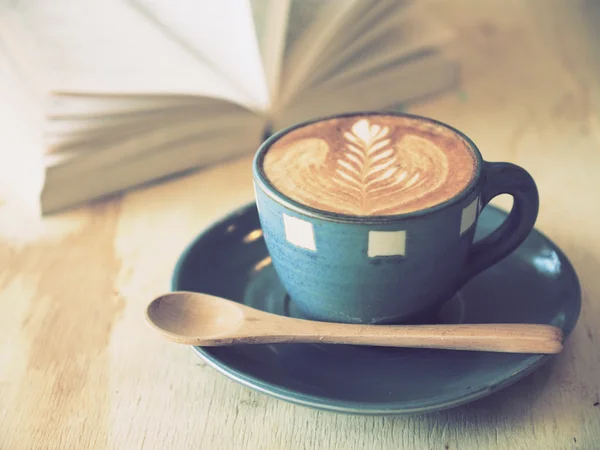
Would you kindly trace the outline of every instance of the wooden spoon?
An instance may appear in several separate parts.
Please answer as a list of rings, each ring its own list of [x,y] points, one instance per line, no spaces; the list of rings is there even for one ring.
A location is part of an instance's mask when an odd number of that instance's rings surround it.
[[[206,294],[189,292],[173,292],[157,297],[148,305],[146,313],[148,321],[168,339],[181,344],[204,346],[221,346],[235,344],[294,343],[319,343],[464,350],[499,352],[551,354],[561,352],[563,336],[562,330],[554,326],[538,324],[469,324],[447,325],[367,325],[345,324],[313,321],[291,318],[268,313],[222,298]]]

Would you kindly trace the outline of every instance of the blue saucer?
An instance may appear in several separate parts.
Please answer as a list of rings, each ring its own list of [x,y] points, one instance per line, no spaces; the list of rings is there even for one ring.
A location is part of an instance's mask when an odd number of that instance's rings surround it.
[[[195,347],[194,351],[210,365],[231,379],[256,390],[293,403],[336,412],[377,415],[422,413],[454,407],[488,395],[515,382],[538,368],[553,356],[547,355],[515,354],[421,349],[404,349],[333,345],[297,344],[245,345],[223,347]],[[580,286],[574,269],[561,250],[535,229],[527,239],[513,254],[475,278],[445,305],[438,318],[440,323],[544,323],[562,327],[566,338],[576,325],[581,305]],[[172,289],[203,292],[220,296],[280,315],[297,316],[297,311],[283,289],[271,264],[262,236],[255,204],[251,204],[233,213],[198,236],[179,258],[172,280]],[[505,219],[506,213],[489,205],[484,210],[478,223],[476,240],[489,233]]]

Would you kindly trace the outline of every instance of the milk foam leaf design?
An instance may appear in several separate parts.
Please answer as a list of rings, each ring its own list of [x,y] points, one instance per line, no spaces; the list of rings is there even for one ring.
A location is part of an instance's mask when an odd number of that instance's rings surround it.
[[[354,201],[356,207],[360,210],[368,209],[369,188],[378,180],[393,176],[397,169],[394,165],[396,161],[395,151],[391,146],[390,131],[389,127],[372,124],[366,119],[361,119],[354,123],[350,131],[344,132],[345,146],[337,162],[338,166],[333,177],[333,181],[345,188]]]
[[[336,168],[332,179],[344,192],[351,203],[351,207],[355,213],[370,215],[384,213],[400,201],[399,195],[409,191],[426,193],[439,187],[447,175],[438,172],[436,176],[432,176],[436,171],[436,167],[443,172],[447,170],[446,157],[442,151],[428,141],[417,136],[409,135],[405,136],[398,142],[392,142],[390,127],[371,123],[365,118],[354,123],[349,131],[343,133],[345,145],[337,155]]]
[[[373,207],[371,192],[381,183],[390,182],[398,171],[397,157],[390,138],[390,127],[370,123],[368,119],[362,119],[355,122],[349,131],[344,132],[345,146],[337,161],[338,166],[332,179],[349,193],[356,209],[363,213],[370,213]]]

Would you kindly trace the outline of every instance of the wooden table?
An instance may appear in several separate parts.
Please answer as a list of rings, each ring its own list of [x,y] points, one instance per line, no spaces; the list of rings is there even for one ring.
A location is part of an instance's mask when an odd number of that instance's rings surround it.
[[[168,289],[172,267],[186,243],[211,222],[253,198],[249,157],[40,221],[20,215],[5,204],[0,211],[0,331],[0,448],[5,449],[318,449],[600,449],[600,161],[600,2],[485,2],[449,2],[435,9],[454,25],[458,36],[456,50],[464,60],[463,88],[410,109],[450,123],[472,136],[488,160],[508,160],[527,167],[539,184],[541,208],[537,227],[565,250],[579,274],[584,294],[582,315],[575,332],[552,363],[513,386],[480,401],[447,411],[412,417],[355,417],[311,410],[258,394],[223,377],[194,356],[189,348],[164,342],[143,323],[143,308],[153,296]],[[495,202],[508,207],[506,198]]]

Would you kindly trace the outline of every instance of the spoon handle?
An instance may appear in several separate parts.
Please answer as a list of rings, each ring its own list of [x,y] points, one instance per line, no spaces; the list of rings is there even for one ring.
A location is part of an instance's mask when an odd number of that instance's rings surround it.
[[[363,325],[331,324],[321,327],[319,322],[312,322],[315,327],[306,327],[306,333],[301,332],[296,335],[279,336],[279,342],[308,342],[419,348],[428,348],[462,350],[519,353],[551,354],[560,352],[562,348],[563,333],[561,329],[554,326],[538,324],[471,324],[449,325]]]

